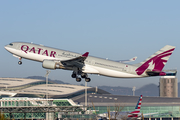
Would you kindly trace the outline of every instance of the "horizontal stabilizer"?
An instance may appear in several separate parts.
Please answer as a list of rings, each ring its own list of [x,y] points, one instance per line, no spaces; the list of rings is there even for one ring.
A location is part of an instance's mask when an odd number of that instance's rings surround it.
[[[134,57],[128,60],[120,60],[116,62],[125,63],[126,63],[134,61],[138,58],[136,57]]]
[[[161,71],[153,71],[147,70],[146,73],[150,76],[176,76],[177,72],[177,70]]]

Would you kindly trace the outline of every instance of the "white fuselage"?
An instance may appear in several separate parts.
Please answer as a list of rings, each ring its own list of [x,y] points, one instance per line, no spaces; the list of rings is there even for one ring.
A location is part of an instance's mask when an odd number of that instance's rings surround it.
[[[75,58],[79,56],[81,56],[81,54],[76,53],[58,49],[47,47],[40,45],[28,43],[20,42],[16,42],[14,43],[10,43],[13,45],[9,45],[5,46],[5,49],[14,55],[20,58],[23,58],[36,61],[42,62],[45,60],[54,60],[61,61]],[[90,56],[89,55],[85,61],[85,64],[82,70],[82,72],[86,73],[103,75],[105,76],[123,78],[132,78],[143,77],[147,77],[147,74],[137,75],[135,71],[138,68],[135,66],[131,65],[113,61],[105,59]]]

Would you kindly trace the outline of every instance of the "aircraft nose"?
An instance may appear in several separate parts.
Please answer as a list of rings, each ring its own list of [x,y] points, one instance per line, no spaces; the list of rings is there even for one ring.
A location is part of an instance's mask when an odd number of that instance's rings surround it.
[[[9,45],[7,45],[5,46],[4,47],[8,52],[9,48]]]
[[[8,50],[8,45],[7,45],[3,47],[6,48],[4,49]]]
[[[3,47],[6,49],[7,51],[7,45]]]

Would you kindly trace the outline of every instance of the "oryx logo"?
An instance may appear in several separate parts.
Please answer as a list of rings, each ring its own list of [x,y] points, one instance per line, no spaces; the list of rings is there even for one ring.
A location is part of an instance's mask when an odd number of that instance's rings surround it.
[[[139,75],[143,74],[145,70],[149,69],[153,71],[162,71],[162,70],[169,58],[175,48],[168,50],[157,55],[157,54],[159,51],[156,53],[154,54],[157,56],[152,55],[155,56],[149,59],[150,60],[145,61],[145,63],[143,63],[140,67],[135,70],[138,75]]]

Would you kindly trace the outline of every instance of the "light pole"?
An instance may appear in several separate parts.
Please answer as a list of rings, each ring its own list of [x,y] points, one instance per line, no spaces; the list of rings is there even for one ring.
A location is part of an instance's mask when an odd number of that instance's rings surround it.
[[[134,86],[132,89],[133,93],[133,96],[135,96],[135,91],[136,87]]]
[[[48,75],[50,74],[50,70],[47,70],[46,73],[45,78],[46,76],[46,97],[47,103],[46,104],[48,107]],[[46,120],[49,120],[49,113],[47,111],[46,116]]]
[[[48,75],[50,74],[50,70],[47,70],[46,73],[45,78],[46,76],[46,98],[48,101]]]
[[[85,80],[85,110],[87,110],[87,82]]]

